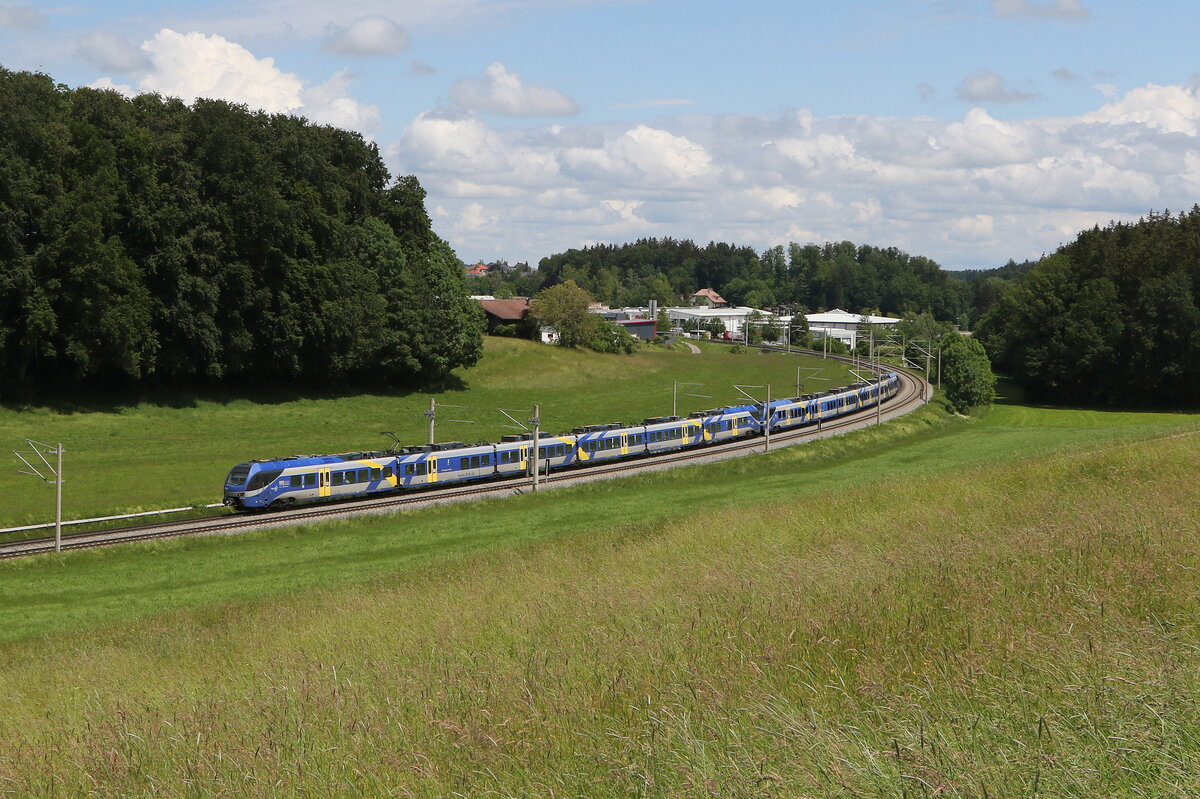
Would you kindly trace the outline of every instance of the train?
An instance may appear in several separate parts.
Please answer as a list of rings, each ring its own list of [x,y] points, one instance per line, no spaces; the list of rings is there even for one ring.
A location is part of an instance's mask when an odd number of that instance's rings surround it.
[[[530,476],[534,463],[532,434],[505,435],[500,442],[471,445],[459,442],[399,447],[389,450],[262,459],[236,464],[226,476],[223,503],[237,511],[280,509],[305,503],[356,498],[486,480]],[[820,393],[699,411],[686,416],[651,417],[635,425],[603,424],[583,426],[559,435],[539,434],[536,446],[538,468],[546,473],[731,441],[813,425],[885,402],[899,392],[899,374],[892,372],[871,380]]]

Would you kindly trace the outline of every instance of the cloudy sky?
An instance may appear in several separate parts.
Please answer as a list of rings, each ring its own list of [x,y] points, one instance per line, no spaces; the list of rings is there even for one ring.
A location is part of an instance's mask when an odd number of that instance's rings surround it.
[[[652,236],[727,241],[756,247],[849,239],[929,256],[948,268],[995,266],[1052,251],[1085,227],[1200,203],[1200,5],[1194,0],[846,0],[431,0],[41,1],[0,0],[0,66],[48,73],[59,82],[194,98],[215,97],[357,130],[378,144],[393,174],[416,174],[426,188],[435,228],[465,260],[536,261],[571,247]]]

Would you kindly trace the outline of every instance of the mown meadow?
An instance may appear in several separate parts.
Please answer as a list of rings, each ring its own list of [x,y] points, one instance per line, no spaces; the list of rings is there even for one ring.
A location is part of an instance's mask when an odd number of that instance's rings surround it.
[[[812,796],[1194,796],[1200,789],[1200,596],[1196,592],[1200,416],[1031,407],[1013,399],[976,418],[951,417],[936,404],[876,429],[730,462],[501,500],[226,538],[185,541],[0,564],[0,653],[7,689],[0,701],[0,790],[35,796]]]
[[[393,441],[379,433],[392,430],[404,444],[424,443],[430,397],[447,406],[439,412],[438,440],[495,441],[504,433],[516,432],[498,409],[514,411],[540,403],[543,429],[553,433],[583,424],[635,420],[671,413],[673,381],[705,384],[679,388],[678,410],[683,413],[737,401],[733,383],[775,385],[783,393],[794,392],[798,364],[810,390],[822,390],[853,381],[843,364],[813,357],[729,353],[729,347],[707,346],[705,357],[690,356],[686,351],[646,348],[631,356],[607,356],[591,352],[570,352],[513,339],[488,338],[480,365],[453,373],[447,385],[432,393],[354,394],[343,396],[310,396],[283,391],[214,396],[189,394],[36,407],[0,407],[0,438],[7,450],[25,449],[24,438],[65,447],[64,517],[80,518],[220,502],[223,479],[233,465],[244,460],[288,455],[386,449]],[[20,462],[9,454],[12,469],[0,469],[0,528],[53,521],[53,489],[17,472]]]

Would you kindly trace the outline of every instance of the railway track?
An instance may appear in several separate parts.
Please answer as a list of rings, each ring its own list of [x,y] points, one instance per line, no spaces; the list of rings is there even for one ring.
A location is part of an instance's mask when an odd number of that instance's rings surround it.
[[[87,549],[183,536],[229,534],[359,515],[386,514],[429,506],[489,497],[502,497],[525,492],[531,485],[528,477],[453,488],[446,488],[248,515],[211,517],[62,535],[62,551]],[[900,376],[900,391],[880,409],[874,407],[849,414],[819,426],[772,434],[768,443],[764,436],[652,456],[645,456],[608,465],[568,470],[541,476],[539,488],[545,490],[596,480],[610,479],[624,475],[731,458],[767,449],[793,445],[844,433],[903,415],[924,403],[930,393],[928,384],[916,374],[888,366]],[[9,559],[55,551],[53,536],[0,544],[0,559]],[[851,358],[839,358],[842,362],[854,362]]]

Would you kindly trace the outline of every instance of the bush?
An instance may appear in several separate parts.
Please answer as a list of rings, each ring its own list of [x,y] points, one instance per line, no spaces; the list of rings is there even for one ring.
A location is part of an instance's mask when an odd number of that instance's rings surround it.
[[[942,339],[941,368],[941,380],[946,399],[955,411],[963,414],[974,407],[989,404],[994,400],[996,379],[992,372],[990,363],[982,345],[976,338],[955,333],[949,333]]]

